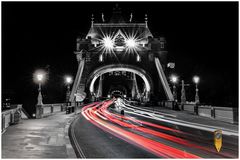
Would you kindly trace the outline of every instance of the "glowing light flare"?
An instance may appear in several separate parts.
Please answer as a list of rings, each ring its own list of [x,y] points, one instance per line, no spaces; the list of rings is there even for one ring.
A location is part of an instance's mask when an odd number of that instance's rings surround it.
[[[100,45],[98,46],[96,46],[98,50],[102,52],[102,54],[110,54],[110,56],[115,56],[117,59],[115,52],[124,52],[124,54],[131,54],[136,53],[137,55],[139,50],[140,52],[144,46],[140,45],[142,44],[144,39],[141,37],[143,37],[141,33],[135,32],[128,32],[130,33],[120,31],[120,34],[118,31],[117,33],[113,32],[106,33],[101,30],[101,38],[97,38],[97,42],[98,41]],[[120,39],[121,43],[120,41],[118,45],[118,41]]]
[[[65,77],[65,81],[67,84],[71,84],[72,82],[72,77],[68,76]]]
[[[139,39],[134,37],[128,36],[127,37],[125,41],[126,53],[137,53],[138,55],[138,51],[142,50],[141,49],[141,46],[138,44],[139,40]]]
[[[128,39],[125,41],[126,45],[128,48],[132,48],[136,47],[137,43],[136,43],[135,39],[131,38],[129,39]]]
[[[194,76],[193,79],[194,83],[198,84],[200,80],[201,79],[197,76]]]
[[[44,70],[38,69],[40,70],[35,71],[34,75],[33,73],[34,82],[37,83],[43,83],[46,79],[46,74],[47,74]]]
[[[114,42],[113,35],[109,34],[106,34],[102,33],[102,37],[100,39],[96,39],[98,40],[100,45],[96,47],[98,48],[97,49],[101,52],[102,52],[101,54],[109,53],[113,53],[114,55],[114,48],[115,44]]]
[[[175,83],[177,83],[178,79],[178,77],[174,75],[173,75],[170,77],[172,82]]]
[[[113,49],[114,45],[114,41],[109,37],[108,36],[104,38],[103,39],[103,43],[105,48],[109,49]]]
[[[37,76],[37,80],[40,81],[42,81],[44,76],[42,75],[44,74],[38,74]]]

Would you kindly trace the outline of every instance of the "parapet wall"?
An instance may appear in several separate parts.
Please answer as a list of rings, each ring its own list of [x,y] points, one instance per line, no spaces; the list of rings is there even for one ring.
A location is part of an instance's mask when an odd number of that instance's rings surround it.
[[[53,114],[59,112],[65,111],[66,109],[66,104],[62,103],[58,103],[56,104],[45,104],[40,106],[36,106],[36,118],[41,118],[52,115]]]
[[[22,119],[26,119],[30,118],[28,114],[27,116],[26,114],[22,107],[22,104],[18,104],[14,105],[11,105],[9,109],[4,111],[2,111],[2,129],[1,131],[2,133],[6,131],[6,130],[10,125],[19,123]],[[45,104],[40,106],[36,106],[36,118],[41,118],[46,117],[58,112],[66,111],[66,104],[64,103],[58,103],[56,104]]]
[[[221,107],[206,105],[187,104],[181,104],[181,110],[182,110],[198,115],[203,117],[207,117],[215,119],[221,121],[231,123],[238,124],[238,110],[237,108],[225,107]]]
[[[163,102],[159,102],[158,105],[175,110],[182,110],[186,111],[191,114],[195,114],[199,116],[206,117],[229,123],[238,124],[238,108],[226,107],[213,106],[209,105],[193,104],[182,104],[172,101],[161,101]]]
[[[20,119],[21,121],[22,113],[22,105],[20,104],[16,104],[18,105],[11,105],[11,109],[3,111],[2,112],[2,126],[1,131],[2,133],[5,132],[5,131],[10,125],[14,124],[19,123]]]

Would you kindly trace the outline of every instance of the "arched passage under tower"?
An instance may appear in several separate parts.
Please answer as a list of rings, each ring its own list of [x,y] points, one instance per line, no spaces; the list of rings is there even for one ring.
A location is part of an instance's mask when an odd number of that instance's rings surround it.
[[[142,69],[138,67],[132,65],[120,64],[112,64],[110,65],[106,65],[98,68],[93,72],[90,75],[87,84],[91,97],[93,100],[100,97],[109,97],[114,92],[118,92],[122,94],[122,96],[129,97],[131,97],[131,99],[137,99],[145,102],[149,101],[149,96],[153,89],[153,84],[151,79],[149,75]]]

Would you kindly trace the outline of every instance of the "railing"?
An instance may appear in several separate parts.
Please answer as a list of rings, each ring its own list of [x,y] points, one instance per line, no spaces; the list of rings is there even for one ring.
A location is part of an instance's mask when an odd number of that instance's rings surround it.
[[[158,104],[159,106],[169,108],[175,110],[183,110],[193,114],[214,119],[225,122],[236,124],[238,123],[238,108],[224,107],[219,107],[215,106],[205,105],[197,104],[199,105],[193,104],[183,104],[177,103],[173,101],[161,101],[163,102],[158,102]]]
[[[66,110],[66,104],[64,103],[59,103],[55,104],[46,104],[38,106],[36,106],[36,118],[41,118],[52,115],[54,113],[61,112]]]
[[[13,124],[19,123],[20,119],[21,121],[21,116],[22,112],[21,114],[22,105],[18,104],[19,105],[11,105],[11,109],[3,111],[2,112],[2,129],[1,131],[2,133],[5,132],[8,127]]]

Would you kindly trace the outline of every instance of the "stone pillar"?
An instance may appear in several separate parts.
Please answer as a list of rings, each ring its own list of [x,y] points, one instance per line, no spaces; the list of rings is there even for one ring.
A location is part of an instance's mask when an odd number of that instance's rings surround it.
[[[2,130],[1,130],[2,132],[2,134],[5,129],[5,116],[6,115],[2,114]]]
[[[198,92],[198,85],[196,83],[196,90],[195,99],[195,103],[198,104],[200,103]]]
[[[43,114],[43,105],[36,105],[36,117],[37,119],[41,119]]]
[[[66,97],[66,101],[67,105],[69,105],[68,102],[69,104],[70,94],[71,94],[70,89],[70,84],[68,84],[67,87]]]

